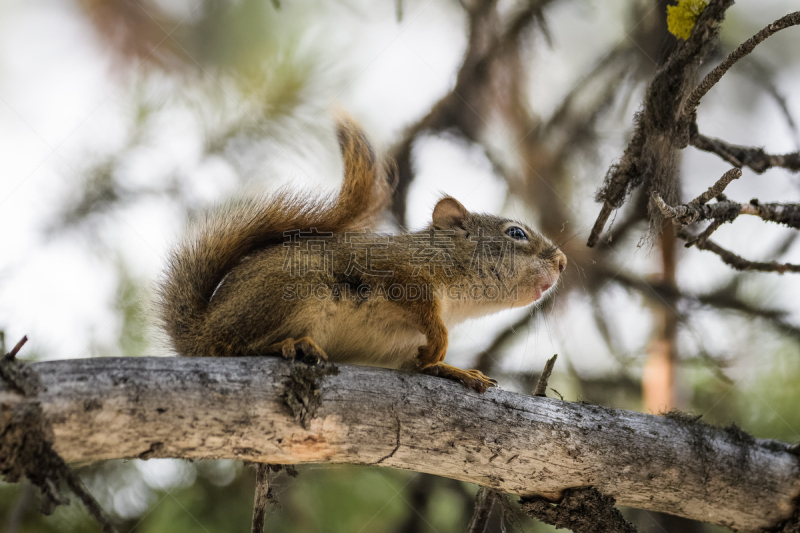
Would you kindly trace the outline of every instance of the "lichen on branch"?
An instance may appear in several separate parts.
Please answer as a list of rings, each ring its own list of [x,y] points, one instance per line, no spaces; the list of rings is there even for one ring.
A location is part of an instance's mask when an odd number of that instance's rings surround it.
[[[679,0],[678,5],[667,7],[667,19],[668,31],[678,38],[684,40],[688,39],[700,15],[707,5],[706,0]]]

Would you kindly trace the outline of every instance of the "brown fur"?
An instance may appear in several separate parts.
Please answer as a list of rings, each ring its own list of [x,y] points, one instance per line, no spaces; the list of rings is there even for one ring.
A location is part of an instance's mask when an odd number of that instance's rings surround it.
[[[448,325],[505,308],[529,305],[541,296],[542,290],[555,283],[566,262],[562,253],[542,236],[522,224],[493,216],[468,212],[457,200],[446,196],[437,204],[431,225],[420,232],[387,236],[359,232],[385,207],[391,193],[385,164],[376,157],[365,137],[355,124],[348,120],[340,122],[338,132],[346,176],[338,198],[294,194],[285,190],[266,198],[243,200],[225,205],[198,224],[171,257],[160,292],[162,320],[178,354],[188,356],[283,355],[415,370],[460,381],[481,392],[496,382],[475,371],[465,371],[443,364],[448,344]],[[324,268],[304,269],[286,232],[312,230],[329,234],[313,241],[323,243]],[[478,246],[492,258],[500,258],[512,243],[514,247],[514,262],[490,264],[476,260]],[[411,289],[400,298],[383,297],[395,290],[412,287],[431,289],[429,298],[412,298]],[[447,260],[433,266],[420,260],[421,247]],[[515,298],[489,299],[480,295],[515,287]],[[524,229],[528,239],[513,242],[505,231],[512,225]],[[366,250],[372,246],[373,267],[366,265]],[[346,293],[335,293],[336,287],[346,289]]]
[[[184,355],[217,355],[220,350],[213,350],[221,339],[207,338],[206,318],[206,313],[215,290],[224,277],[246,256],[257,250],[282,243],[286,230],[316,227],[320,231],[340,231],[360,228],[385,207],[391,197],[391,189],[382,173],[383,164],[375,159],[375,155],[359,128],[348,119],[338,123],[338,136],[345,163],[345,180],[338,198],[301,195],[284,189],[270,196],[233,201],[212,213],[190,230],[189,234],[170,256],[164,280],[159,291],[162,321],[177,353]]]

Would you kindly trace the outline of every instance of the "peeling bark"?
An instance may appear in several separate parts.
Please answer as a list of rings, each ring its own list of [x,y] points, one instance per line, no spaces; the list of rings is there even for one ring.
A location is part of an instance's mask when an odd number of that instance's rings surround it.
[[[714,428],[687,417],[650,415],[493,390],[481,395],[452,382],[434,377],[366,367],[324,365],[299,387],[296,365],[277,358],[102,358],[38,363],[30,366],[38,373],[45,388],[37,398],[54,431],[54,449],[70,463],[137,457],[226,458],[273,464],[290,464],[314,462],[374,464],[440,475],[523,496],[543,496],[556,501],[570,488],[593,487],[622,505],[660,511],[742,530],[772,529],[796,514],[800,485],[800,459],[786,444],[754,439],[736,428]],[[24,397],[0,383],[0,435],[14,435],[12,412]]]

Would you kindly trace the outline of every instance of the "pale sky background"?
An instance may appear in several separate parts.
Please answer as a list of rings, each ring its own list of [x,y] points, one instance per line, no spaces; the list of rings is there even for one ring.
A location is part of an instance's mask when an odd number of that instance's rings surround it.
[[[115,260],[124,260],[134,277],[152,285],[163,268],[165,253],[183,229],[184,214],[169,201],[150,201],[116,210],[99,233],[111,252],[99,253],[71,231],[47,238],[43,231],[65,201],[79,188],[93,159],[123,147],[132,118],[132,100],[140,89],[169,95],[176,87],[169,79],[147,81],[136,64],[122,64],[109,54],[77,6],[66,0],[5,0],[0,6],[0,212],[0,325],[12,345],[25,333],[31,338],[23,353],[39,352],[48,358],[87,357],[92,342],[113,351],[122,321],[112,306],[117,282]],[[254,163],[251,188],[264,189],[289,180],[303,186],[337,187],[341,170],[327,107],[342,106],[356,117],[380,146],[385,146],[451,88],[466,44],[454,1],[406,1],[403,21],[396,21],[393,2],[332,2],[302,30],[299,48],[326,58],[314,72],[314,90],[304,117],[313,127],[293,129],[295,140],[266,147],[263,160]],[[531,106],[543,116],[549,115],[567,90],[614,43],[622,40],[626,0],[563,2],[548,11],[555,46],[548,48],[539,34],[532,44]],[[426,223],[439,192],[446,191],[474,210],[497,212],[503,207],[505,187],[480,152],[437,137],[419,145],[416,154],[419,172],[410,195],[410,220],[415,228]],[[201,146],[195,115],[179,107],[164,122],[163,132],[127,162],[126,176],[135,183],[157,183],[177,167],[193,176],[193,193],[200,202],[211,204],[236,191],[230,167],[219,159],[198,159]],[[733,142],[766,146],[771,153],[797,150],[776,104],[744,77],[730,75],[704,99],[699,111],[701,131]],[[601,373],[614,368],[578,291],[561,313],[543,318],[522,335],[503,365],[510,370],[539,367],[553,353],[566,354],[581,372]],[[625,127],[605,131],[600,162],[574,178],[579,191],[572,206],[583,241],[600,207],[592,199],[610,162],[622,155]],[[756,260],[790,231],[743,217],[715,234],[722,245]],[[756,196],[763,201],[798,201],[798,177],[777,169],[759,177],[745,168],[743,177],[727,189],[728,196],[744,201]],[[738,42],[797,6],[793,1],[738,2],[730,11],[723,35],[727,43]],[[756,297],[768,296],[771,305],[792,309],[794,321],[800,321],[800,285],[798,275],[751,274],[746,289]],[[636,298],[621,291],[609,297],[615,325],[630,350],[643,347],[650,320]],[[688,289],[705,290],[731,276],[731,271],[713,255],[689,249],[680,264],[679,283]],[[500,316],[469,322],[452,333],[451,357],[457,363],[478,352],[510,318]],[[714,156],[689,149],[684,151],[685,200],[695,197],[730,167]],[[696,326],[709,336],[709,346],[738,351],[753,341],[746,333],[709,315]],[[770,39],[755,52],[774,67],[800,50],[800,30],[789,29]],[[776,79],[796,120],[800,121],[800,65],[795,61]],[[645,276],[656,268],[658,257],[646,248],[627,247],[617,260]],[[305,3],[282,2],[285,17],[296,20]],[[618,112],[628,125],[642,94],[637,91],[629,107]],[[190,13],[193,3],[162,1],[180,13]],[[800,245],[782,259],[800,263]],[[155,345],[153,355],[167,353]]]

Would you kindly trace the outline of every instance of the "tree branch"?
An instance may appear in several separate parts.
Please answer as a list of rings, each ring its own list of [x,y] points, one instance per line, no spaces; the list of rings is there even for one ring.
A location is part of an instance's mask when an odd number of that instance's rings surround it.
[[[461,2],[469,17],[469,34],[467,51],[457,74],[455,87],[432,106],[425,116],[409,127],[390,152],[397,163],[397,186],[393,196],[392,211],[398,224],[405,223],[407,194],[414,177],[412,166],[412,150],[415,140],[425,132],[438,133],[447,130],[455,130],[472,142],[479,142],[480,133],[485,126],[484,116],[488,116],[487,97],[496,89],[492,87],[492,70],[496,63],[518,43],[523,32],[540,17],[542,9],[555,0],[533,0],[509,17],[508,21],[502,24],[496,6],[496,0],[481,0],[470,4]]]
[[[743,43],[735,50],[719,65],[706,75],[702,82],[693,89],[686,102],[684,109],[683,118],[687,119],[693,115],[702,98],[724,75],[736,62],[753,51],[756,46],[778,31],[796,25],[800,24],[800,12],[794,12],[783,17],[770,24]]]
[[[533,396],[540,397],[545,397],[549,379],[551,375],[557,358],[557,354],[554,354],[554,356],[547,360],[541,375],[533,392]]]
[[[686,247],[693,246],[716,254],[727,264],[737,270],[745,271],[777,272],[782,274],[786,272],[800,272],[800,266],[788,263],[750,261],[724,248],[709,240],[710,236],[724,223],[731,222],[742,214],[756,216],[766,221],[782,224],[795,229],[800,229],[800,203],[761,203],[756,199],[751,200],[749,204],[742,204],[728,200],[722,193],[732,180],[741,177],[741,170],[735,167],[727,172],[705,192],[687,204],[672,206],[666,203],[657,192],[652,194],[653,203],[667,219],[671,219],[675,225],[680,226],[677,235],[686,241]],[[703,220],[712,220],[711,224],[699,234],[693,235],[686,227],[692,224]],[[710,205],[706,203],[715,197],[718,201]]]
[[[226,458],[274,464],[333,463],[380,464],[468,481],[508,493],[558,500],[569,487],[592,487],[615,498],[617,504],[662,511],[739,529],[769,528],[793,515],[800,490],[800,458],[786,452],[788,445],[761,442],[734,429],[715,428],[695,422],[497,391],[476,394],[457,384],[430,376],[348,365],[308,367],[274,358],[142,358],[71,359],[33,364],[45,387],[36,398],[55,433],[54,448],[69,462],[141,457]],[[14,435],[12,411],[24,398],[4,385],[0,389],[0,436]]]
[[[251,533],[263,533],[266,517],[266,511],[269,504],[273,502],[272,498],[270,482],[270,465],[266,464],[255,464],[254,467],[256,473],[256,477],[254,495],[254,505],[251,529]]]
[[[789,263],[779,263],[774,261],[768,262],[760,262],[748,260],[722,247],[710,240],[706,239],[701,240],[697,239],[695,243],[696,247],[702,250],[709,251],[717,255],[727,264],[733,268],[740,271],[776,272],[782,274],[786,272],[800,273],[800,265]],[[681,238],[691,239],[691,236],[684,232],[678,233]]]
[[[698,149],[715,154],[732,165],[739,168],[745,166],[760,174],[771,168],[779,167],[795,172],[800,172],[800,152],[775,155],[767,153],[761,148],[743,146],[730,144],[720,139],[705,136],[698,131],[694,125],[690,137],[690,144]]]
[[[27,340],[25,335],[11,351],[0,359],[0,472],[7,482],[18,482],[24,475],[39,489],[42,502],[42,513],[49,515],[58,505],[69,505],[69,500],[61,493],[60,484],[65,483],[82,502],[91,516],[99,523],[104,533],[112,533],[116,531],[98,503],[88,491],[76,473],[70,469],[64,460],[53,448],[53,431],[46,414],[38,401],[38,396],[45,388],[35,371],[30,366],[14,359]],[[2,396],[4,392],[14,397],[10,404],[3,403]]]
[[[728,250],[709,240],[710,236],[723,224],[732,221],[742,214],[756,216],[764,220],[781,224],[800,230],[800,204],[761,203],[755,198],[748,205],[727,200],[722,193],[731,181],[741,176],[741,169],[735,168],[727,172],[709,189],[687,204],[670,206],[656,192],[652,196],[653,202],[665,217],[672,220],[674,224],[681,226],[677,235],[686,241],[686,247],[693,246],[716,254],[727,264],[737,270],[745,271],[777,272],[782,274],[786,272],[800,272],[800,265],[788,263],[750,261]],[[687,228],[688,224],[711,219],[711,224],[699,234],[693,235]],[[706,203],[716,196],[717,202],[710,204]]]
[[[792,339],[800,344],[800,328],[792,323],[787,317],[788,313],[784,310],[772,308],[766,308],[746,302],[737,295],[736,287],[730,284],[707,293],[693,294],[679,291],[673,286],[651,281],[646,281],[642,278],[619,272],[605,271],[606,278],[628,289],[636,291],[646,298],[675,299],[684,304],[694,307],[700,306],[719,310],[736,312],[746,317],[765,320],[775,331]]]
[[[707,205],[693,205],[693,203],[678,205],[673,207],[667,204],[658,194],[653,194],[653,201],[666,218],[674,220],[677,225],[688,225],[700,221],[721,219],[724,221],[730,221],[734,219],[739,215],[744,214],[748,206],[727,200]]]
[[[738,214],[742,214],[741,205],[732,202],[720,201],[710,206],[706,205],[711,199],[720,197],[725,189],[734,179],[738,179],[742,173],[740,169],[735,168],[726,172],[718,181],[699,196],[687,204],[673,207],[667,204],[658,193],[653,193],[652,197],[654,202],[665,218],[672,219],[676,224],[687,225],[702,220],[716,219],[721,218],[725,221],[732,221]]]
[[[689,39],[680,43],[654,76],[646,92],[641,109],[637,115],[633,134],[619,162],[608,169],[603,185],[595,196],[602,206],[590,233],[587,244],[590,248],[596,245],[612,212],[621,207],[634,189],[645,185],[648,194],[657,193],[671,203],[678,198],[677,153],[688,144],[689,131],[681,113],[681,104],[689,93],[701,62],[716,42],[720,24],[728,8],[733,4],[733,0],[711,0],[699,17]],[[649,210],[651,232],[661,228],[663,220],[659,210]]]

